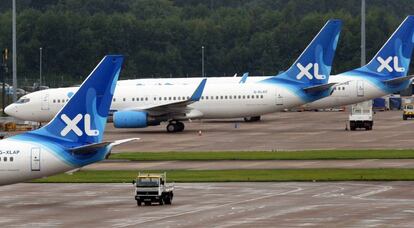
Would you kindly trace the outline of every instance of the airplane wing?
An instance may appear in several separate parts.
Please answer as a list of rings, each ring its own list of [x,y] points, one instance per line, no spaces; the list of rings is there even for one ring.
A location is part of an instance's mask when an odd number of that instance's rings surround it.
[[[245,73],[244,73],[240,81],[239,80],[239,84],[244,84],[246,81],[248,77],[249,73],[247,72]]]
[[[183,114],[188,113],[191,109],[187,106],[195,102],[199,101],[202,95],[207,79],[203,79],[190,98],[186,100],[180,101],[176,101],[160,105],[156,105],[146,106],[134,108],[128,110],[135,111],[144,111],[148,113],[149,115],[157,117],[158,116],[168,115],[171,116]]]
[[[399,77],[387,80],[385,80],[382,82],[389,84],[398,84],[410,79],[414,78],[414,75],[409,75],[407,76]]]

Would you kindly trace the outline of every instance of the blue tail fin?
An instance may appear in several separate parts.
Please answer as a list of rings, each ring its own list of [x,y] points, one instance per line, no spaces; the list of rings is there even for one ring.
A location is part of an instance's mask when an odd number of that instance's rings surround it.
[[[100,142],[102,141],[104,130],[116,83],[118,79],[123,60],[123,56],[115,55],[109,55],[104,57],[101,61],[83,83],[77,92],[72,96],[68,102],[59,112],[49,124],[37,130],[30,133],[53,138],[81,145]]]
[[[290,68],[282,74],[276,77],[301,82],[308,86],[323,84],[327,83],[328,81],[335,52],[339,38],[340,32],[342,25],[342,21],[337,19],[330,19],[324,26],[316,36]]]
[[[371,75],[374,75],[384,80],[406,76],[407,75],[411,59],[414,43],[414,16],[408,16],[400,25],[388,40],[368,64],[362,67],[355,70],[356,71],[362,71]]]

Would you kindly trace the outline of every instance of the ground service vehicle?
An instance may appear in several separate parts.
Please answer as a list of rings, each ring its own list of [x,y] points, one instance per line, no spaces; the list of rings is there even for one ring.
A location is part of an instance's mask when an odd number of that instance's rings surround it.
[[[364,128],[367,130],[372,130],[373,124],[373,122],[372,101],[368,101],[360,103],[353,105],[352,106],[351,113],[349,117],[350,130],[353,131],[357,129],[358,128]]]
[[[403,120],[407,120],[409,118],[414,118],[414,104],[412,103],[404,105],[403,114]]]
[[[159,205],[167,204],[171,204],[173,199],[173,195],[174,185],[167,185],[166,180],[166,173],[158,174],[143,173],[139,173],[136,180],[132,182],[135,187],[135,199],[139,207],[143,203],[146,205],[150,205],[154,202],[161,204]]]

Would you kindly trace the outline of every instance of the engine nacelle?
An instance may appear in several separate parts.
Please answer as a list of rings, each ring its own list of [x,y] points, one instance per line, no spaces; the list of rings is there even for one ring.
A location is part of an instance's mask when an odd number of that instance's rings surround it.
[[[148,113],[140,111],[118,111],[113,114],[113,122],[115,127],[118,128],[144,128],[148,126],[152,126],[161,124],[160,123],[160,122],[154,120],[150,120],[148,117]]]

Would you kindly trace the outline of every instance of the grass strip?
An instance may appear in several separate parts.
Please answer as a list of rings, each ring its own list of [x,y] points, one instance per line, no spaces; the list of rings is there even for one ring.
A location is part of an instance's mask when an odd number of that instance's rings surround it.
[[[414,150],[311,150],[307,151],[285,151],[279,152],[263,151],[241,152],[231,152],[227,151],[219,152],[132,152],[112,154],[110,158],[114,160],[119,159],[135,161],[167,161],[171,160],[184,161],[228,160],[329,160],[352,159],[414,159]]]
[[[383,169],[299,169],[295,170],[289,169],[257,170],[173,170],[167,171],[168,181],[171,182],[268,182],[291,181],[410,181],[414,180],[414,169],[401,169],[385,168]],[[106,171],[88,171],[76,172],[72,174],[62,174],[32,181],[38,183],[129,183],[135,178],[138,172],[134,170],[120,171],[104,170]],[[152,173],[162,172],[164,171],[149,171]]]

